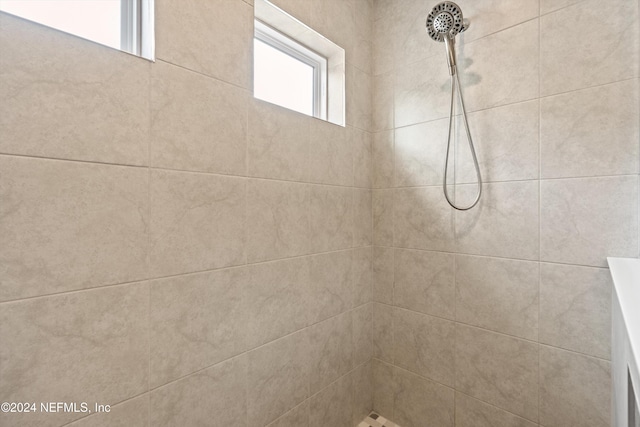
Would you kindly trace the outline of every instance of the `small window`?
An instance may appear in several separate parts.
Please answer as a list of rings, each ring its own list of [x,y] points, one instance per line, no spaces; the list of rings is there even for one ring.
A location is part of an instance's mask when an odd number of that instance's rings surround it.
[[[261,22],[256,19],[255,24],[254,47],[254,97],[315,117],[326,119],[326,99],[327,59]]]
[[[0,11],[6,12],[92,41],[153,60],[153,9],[152,0],[81,0],[0,0]]]

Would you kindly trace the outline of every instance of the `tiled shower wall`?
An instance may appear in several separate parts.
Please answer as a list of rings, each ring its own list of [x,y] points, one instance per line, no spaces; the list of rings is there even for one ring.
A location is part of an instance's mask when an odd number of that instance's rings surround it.
[[[88,415],[75,413],[0,415],[2,426],[110,425],[143,426],[353,426],[371,410],[372,241],[371,186],[371,35],[374,8],[370,0],[283,0],[276,3],[347,50],[347,127],[339,127],[256,100],[251,95],[253,4],[240,0],[156,0],[157,61],[153,63],[0,13],[0,401],[41,402],[94,402],[113,405],[110,415]]]
[[[449,84],[444,45],[431,41],[424,30],[425,16],[437,0],[378,0],[375,4],[373,81],[374,245],[374,410],[404,427],[495,427],[499,426],[604,427],[610,424],[610,309],[611,288],[606,256],[638,257],[639,127],[639,22],[637,1],[457,0],[472,27],[458,38],[458,60],[470,122],[485,182],[483,198],[474,210],[456,213],[444,200],[441,186],[448,120]],[[454,191],[459,204],[469,203],[475,194],[473,167],[459,120],[451,181],[460,184]]]

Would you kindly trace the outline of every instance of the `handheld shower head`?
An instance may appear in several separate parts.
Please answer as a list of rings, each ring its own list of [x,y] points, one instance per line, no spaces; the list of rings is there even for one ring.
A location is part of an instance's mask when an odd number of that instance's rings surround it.
[[[466,30],[469,26],[469,21],[464,19],[460,8],[458,5],[450,1],[443,1],[435,6],[427,16],[426,25],[427,32],[432,39],[439,42],[445,42],[450,74],[453,75],[456,73],[456,62],[454,44],[454,39],[457,34]]]

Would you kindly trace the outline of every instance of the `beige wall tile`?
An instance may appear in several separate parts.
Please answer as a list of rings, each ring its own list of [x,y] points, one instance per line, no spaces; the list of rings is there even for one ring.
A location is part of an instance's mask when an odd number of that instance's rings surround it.
[[[266,427],[309,427],[309,401],[305,399],[305,401],[288,412]]]
[[[372,358],[373,352],[373,304],[366,304],[351,311],[353,332],[353,351],[352,364],[354,368],[367,362]]]
[[[0,300],[8,300],[139,280],[145,278],[148,229],[148,206],[147,201],[148,173],[145,169],[8,156],[0,156],[0,233],[3,242],[0,246]]]
[[[394,155],[395,167],[395,173],[394,182],[396,186],[411,186],[438,185],[442,184],[443,172],[447,146],[448,119],[443,119],[401,128],[395,130],[395,151]],[[450,157],[450,171],[454,171],[454,150],[452,147]],[[453,182],[453,172],[450,176]]]
[[[393,420],[394,392],[395,389],[394,380],[393,366],[373,358],[372,366],[373,376],[373,410]]]
[[[148,325],[148,284],[139,283],[0,304],[0,359],[2,363],[0,367],[0,397],[3,402],[71,402],[97,402],[103,404],[115,404],[147,391],[149,350]],[[3,426],[48,425],[62,425],[85,415],[81,413],[60,412],[55,414],[38,413],[0,414],[0,422]]]
[[[462,10],[464,18],[470,20],[471,25],[462,35],[467,42],[508,28],[513,26],[538,17],[539,9],[539,0],[485,0],[481,1],[467,0],[461,0],[458,3]]]
[[[310,403],[310,418],[309,427],[315,427],[331,426],[340,427],[352,427],[353,387],[350,375],[346,375],[324,389],[309,399]]]
[[[468,115],[469,124],[482,176],[483,182],[538,179],[539,159],[539,102],[535,100],[476,112]],[[468,142],[464,129],[462,120],[458,119],[456,138],[457,143],[455,180],[459,183],[477,182],[474,164],[468,146]],[[444,145],[444,139],[439,142]]]
[[[344,49],[348,64],[352,61],[356,37],[355,15],[355,11],[353,7],[353,1],[335,0],[327,0],[323,1],[310,1],[310,27]]]
[[[157,277],[204,270],[241,264],[245,262],[246,192],[246,183],[245,179],[214,175],[156,170],[152,170],[151,175],[150,261],[150,270],[152,277]]]
[[[540,22],[541,36],[540,54],[541,58],[540,77],[540,91],[543,96],[599,85],[638,76],[640,52],[639,48],[638,15],[638,5],[636,1],[614,0],[607,3],[607,11],[611,18],[606,25],[602,25],[602,3],[597,0],[586,0],[542,17]]]
[[[246,91],[234,86],[158,60],[152,67],[151,115],[151,162],[153,166],[174,169],[241,175],[246,173],[248,95]]]
[[[386,189],[384,190],[373,190],[372,194],[373,223],[373,241],[375,245],[386,246],[393,246],[393,228],[394,220],[393,216],[394,212],[394,194],[393,190]]]
[[[487,184],[483,186],[482,198],[476,208],[468,211],[456,211],[456,230],[457,248],[459,252],[473,254],[535,260],[539,258],[538,240],[539,236],[539,211],[538,206],[539,194],[537,181],[524,181]],[[475,184],[457,187],[456,202],[464,206],[471,202],[476,194],[477,188]]]
[[[352,246],[353,237],[352,202],[352,189],[341,187],[319,186],[313,185],[310,190],[310,199],[311,209],[310,213],[311,235],[311,252],[317,252],[344,249]]]
[[[408,188],[395,190],[393,228],[394,226],[394,243],[397,247],[447,251],[451,251],[455,248],[454,229],[454,218],[453,211],[447,203],[442,193],[442,187],[436,187]]]
[[[274,0],[272,3],[283,10],[290,14],[299,20],[308,25],[311,20],[311,0]]]
[[[462,325],[457,323],[456,330],[456,390],[497,406],[532,421],[537,422],[538,416],[538,344]]]
[[[247,281],[244,291],[244,299],[249,315],[246,332],[249,348],[255,347],[294,332],[305,327],[310,317],[311,289],[309,266],[309,260],[305,258],[295,258],[285,260],[260,264],[255,264],[247,266]]]
[[[542,263],[541,268],[540,293],[540,342],[606,359],[611,358],[611,313],[612,281],[608,269],[603,269]]]
[[[401,426],[414,427],[423,426],[426,419],[434,426],[445,427],[454,427],[454,390],[423,378],[399,368],[395,368],[394,416],[392,420]]]
[[[638,176],[625,176],[623,177],[608,177],[541,181],[541,260],[555,262],[605,267],[607,256],[638,257]]]
[[[384,0],[375,2],[375,12],[378,17],[384,15],[384,19],[375,20],[372,38],[373,38],[373,50],[372,67],[373,75],[376,76],[393,71],[395,67],[395,60],[396,52],[394,44],[394,37],[397,31],[397,25],[390,15],[393,4],[391,0]]]
[[[353,362],[353,323],[350,311],[309,327],[309,335],[310,369],[309,373],[310,393],[316,393],[350,370]]]
[[[372,191],[367,189],[362,189],[356,188],[353,191],[354,202],[353,200],[353,212],[354,216],[353,223],[354,227],[353,234],[353,247],[371,246],[373,239],[373,234]]]
[[[243,427],[247,425],[247,363],[246,356],[229,360],[154,390],[150,394],[150,424],[154,426],[185,426],[208,425],[214,427],[232,426]]]
[[[450,321],[401,309],[394,309],[393,330],[394,364],[398,366],[443,384],[453,387],[454,381],[455,324]]]
[[[70,427],[102,427],[106,426],[115,427],[148,427],[149,423],[149,394],[144,395],[125,401],[116,405],[111,406],[109,412],[96,413],[88,417],[84,418],[67,425]]]
[[[349,250],[316,255],[309,257],[311,299],[309,309],[309,324],[315,323],[349,310],[353,306],[352,269],[352,259],[353,251]]]
[[[229,269],[158,280],[150,282],[150,386],[153,388],[224,360],[247,350],[246,327],[249,314],[243,300],[246,281],[244,269]]]
[[[370,75],[354,67],[347,64],[346,74],[346,124],[364,130],[371,130],[372,116],[372,79]]]
[[[454,255],[442,253],[396,249],[395,257],[394,304],[397,306],[424,313],[453,320],[455,316],[455,296]]]
[[[149,62],[68,34],[2,13],[0,17],[0,82],[0,152],[5,153],[122,164],[143,165],[148,164],[149,122]]]
[[[373,406],[373,398],[374,388],[373,383],[372,362],[371,360],[356,368],[350,373],[353,386],[353,416],[351,426],[356,426],[366,418],[372,410]]]
[[[393,335],[393,307],[389,305],[377,303],[373,303],[373,357],[389,363],[393,363],[394,350]]]
[[[354,249],[352,255],[352,276],[353,294],[352,298],[354,308],[373,301],[372,295],[373,291],[373,247],[365,247]]]
[[[350,132],[349,137],[352,141],[353,147],[353,186],[371,189],[373,176],[372,149],[372,134],[366,131],[351,127],[348,128]]]
[[[372,54],[373,42],[372,38],[373,30],[373,15],[374,4],[373,0],[352,0],[353,16],[355,23],[355,33],[353,37],[352,52],[347,61],[370,76],[372,71]]]
[[[373,272],[373,300],[379,302],[389,304],[393,304],[394,290],[394,249],[382,247],[374,247]]]
[[[394,130],[376,132],[373,136],[373,147],[372,152],[373,162],[373,188],[387,188],[393,186],[394,174]]]
[[[584,427],[608,427],[610,423],[610,405],[611,375],[609,362],[550,347],[540,346],[540,422],[546,426],[553,427],[562,427],[573,425]]]
[[[542,177],[547,178],[634,174],[638,173],[639,161],[639,108],[637,98],[629,94],[638,93],[638,80],[630,80],[603,86],[541,99],[541,133]]]
[[[459,255],[456,259],[456,321],[535,341],[538,339],[539,278],[539,268],[538,263],[533,262]]]
[[[250,263],[305,254],[309,252],[310,239],[309,232],[309,186],[305,184],[276,181],[250,179],[247,186],[247,218],[247,258]]]
[[[165,0],[158,3],[155,8],[156,50],[157,58],[219,79],[246,88],[250,88],[252,43],[253,39],[252,8],[241,0],[216,0],[205,2],[194,0]]]
[[[248,354],[249,365],[248,372],[248,425],[262,425],[267,424],[305,400],[309,395],[309,343],[307,331],[301,331],[270,343],[253,351]]]
[[[456,393],[456,427],[535,427],[538,425],[493,406],[472,398],[462,393]]]
[[[299,181],[308,181],[309,167],[310,125],[313,119],[300,113],[272,104],[255,99],[251,99],[249,103],[248,144],[248,172],[249,176]]]
[[[540,14],[546,14],[583,1],[584,0],[540,0]]]
[[[458,52],[458,62],[460,66],[460,78],[463,89],[466,107],[468,111],[472,111],[487,108],[538,98],[539,64],[539,37],[538,20],[532,20],[459,47]],[[446,66],[446,61],[442,60],[442,64]],[[447,78],[448,72],[442,77]],[[449,103],[447,99],[446,109]]]
[[[372,114],[372,130],[376,132],[394,128],[394,72],[373,77],[372,81],[373,87]]]
[[[348,129],[322,120],[312,120],[310,128],[309,166],[309,181],[317,183],[349,186],[353,185],[353,151],[354,141],[350,138],[351,133]]]

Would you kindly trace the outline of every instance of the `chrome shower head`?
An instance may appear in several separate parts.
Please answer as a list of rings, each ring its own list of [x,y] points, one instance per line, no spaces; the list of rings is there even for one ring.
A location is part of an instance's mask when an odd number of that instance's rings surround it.
[[[426,25],[426,29],[430,37],[434,40],[440,42],[444,42],[446,34],[452,38],[459,33],[465,31],[468,27],[468,21],[464,20],[460,7],[455,3],[448,1],[443,1],[435,6],[427,16]]]

